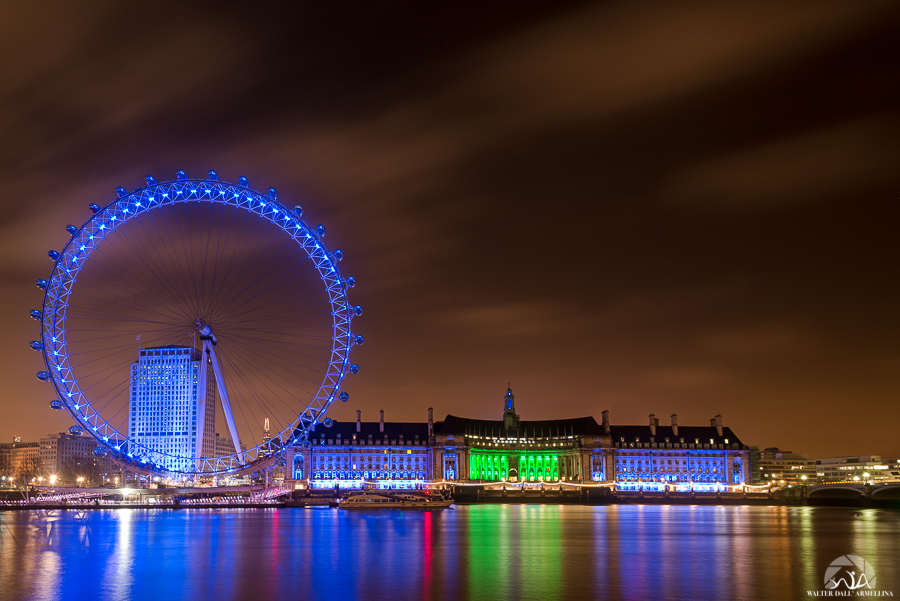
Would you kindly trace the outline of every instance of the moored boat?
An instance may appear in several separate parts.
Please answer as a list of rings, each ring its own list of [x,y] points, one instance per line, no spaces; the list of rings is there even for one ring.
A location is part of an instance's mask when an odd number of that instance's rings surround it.
[[[346,509],[441,509],[449,507],[453,504],[453,499],[439,496],[401,493],[362,492],[351,494],[340,501],[339,507]]]

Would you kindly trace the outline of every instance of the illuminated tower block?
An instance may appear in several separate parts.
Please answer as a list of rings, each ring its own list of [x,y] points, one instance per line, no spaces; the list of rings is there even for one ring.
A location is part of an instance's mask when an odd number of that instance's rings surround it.
[[[215,456],[216,382],[210,362],[201,362],[201,351],[190,347],[154,347],[140,350],[139,361],[131,364],[129,399],[129,438],[136,443],[131,453],[139,453],[141,448],[179,457],[161,462],[169,469],[184,469],[193,466],[191,458]],[[204,425],[202,441],[198,450],[198,425]],[[206,369],[206,378],[201,378],[200,369]],[[198,389],[205,380],[205,390]]]

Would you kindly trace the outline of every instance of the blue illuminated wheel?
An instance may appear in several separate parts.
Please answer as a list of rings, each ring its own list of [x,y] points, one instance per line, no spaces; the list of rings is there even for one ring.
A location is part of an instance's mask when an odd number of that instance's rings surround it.
[[[37,378],[53,383],[57,397],[49,405],[56,410],[67,409],[76,420],[72,433],[88,432],[101,443],[97,451],[134,470],[194,476],[252,472],[275,461],[285,447],[305,437],[335,399],[349,399],[341,387],[346,374],[359,372],[349,361],[350,349],[364,340],[351,331],[351,322],[363,309],[348,303],[347,292],[356,279],[339,274],[340,250],[329,251],[322,240],[326,228],[306,225],[299,204],[290,209],[279,202],[274,187],[264,194],[252,190],[243,176],[237,185],[220,181],[213,170],[206,179],[189,179],[180,170],[177,180],[159,183],[148,176],[147,186],[131,192],[118,188],[119,198],[105,206],[91,205],[92,216],[81,226],[66,226],[71,238],[61,251],[48,253],[55,263],[49,279],[36,282],[45,291],[42,310],[31,312],[41,323],[41,339],[30,346],[42,352],[46,368]]]

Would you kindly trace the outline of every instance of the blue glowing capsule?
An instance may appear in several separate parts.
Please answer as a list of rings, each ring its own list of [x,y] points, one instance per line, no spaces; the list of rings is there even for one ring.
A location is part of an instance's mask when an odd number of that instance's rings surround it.
[[[90,210],[92,214],[96,214],[100,209],[99,205],[93,203],[89,205],[89,210]]]
[[[340,262],[343,258],[343,253],[341,249],[336,249],[333,254],[335,260]]]
[[[349,399],[349,394],[346,392],[341,392],[339,396],[340,400],[343,402],[347,402]]]
[[[51,379],[51,377],[49,373],[45,371],[39,371],[36,375],[37,379],[45,382]]]
[[[347,278],[346,283],[349,288],[351,288],[355,287],[356,283],[355,277],[351,276]]]
[[[354,308],[354,315],[357,316],[361,316],[363,313],[363,309],[360,305],[356,305]]]
[[[58,260],[59,256],[60,256],[58,252],[54,250],[51,250],[47,253],[49,257],[55,261]]]
[[[37,341],[34,341],[30,342],[30,348],[33,350],[37,351],[41,351],[43,350],[43,346],[41,342]]]
[[[149,175],[147,176],[146,176],[145,180],[148,186],[152,186],[156,185],[157,181],[156,180],[153,176]]]
[[[360,369],[358,365],[359,364],[351,364],[349,368],[349,371],[353,374],[358,374]]]
[[[177,180],[186,180],[187,178],[186,172],[184,170],[180,170],[176,172],[176,176]]]
[[[219,176],[215,170],[210,169],[208,172],[208,179],[213,181],[217,181],[219,180]]]
[[[51,401],[50,400],[49,406],[53,409],[58,411],[64,409],[64,405],[61,400],[55,399]]]
[[[75,226],[70,224],[66,226],[66,230],[69,234],[73,236],[78,232],[78,228]]]
[[[119,197],[123,197],[127,195],[128,193],[126,189],[120,186],[116,188],[116,191]]]
[[[354,339],[355,344],[358,345],[363,345],[364,343],[364,337],[361,335],[356,335]]]
[[[103,447],[96,447],[92,452],[94,456],[103,457],[107,455],[107,450]]]
[[[330,418],[325,418],[324,422],[323,420],[323,425],[327,428],[331,428],[333,424],[333,420]]]
[[[320,237],[325,235],[326,234],[326,230],[324,226],[325,225],[319,224],[316,228],[316,232]]]
[[[242,187],[247,188],[249,187],[249,183],[248,178],[244,176],[240,176],[238,182],[238,184]]]
[[[73,425],[75,426],[71,426],[68,430],[70,434],[75,435],[77,436],[82,434],[84,429],[77,425]]]
[[[303,209],[301,205],[297,204],[293,207],[294,214],[295,213],[298,217],[302,217],[303,213]]]
[[[42,290],[46,290],[47,286],[47,281],[42,279],[38,279],[36,282],[36,286]]]
[[[41,311],[37,310],[34,310],[30,311],[30,316],[34,319],[39,321],[43,318],[42,317]]]
[[[270,187],[268,191],[268,197],[273,200],[277,200],[277,191],[274,187]]]

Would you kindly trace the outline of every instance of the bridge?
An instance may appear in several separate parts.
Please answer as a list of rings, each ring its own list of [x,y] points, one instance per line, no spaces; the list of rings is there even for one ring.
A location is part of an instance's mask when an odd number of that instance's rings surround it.
[[[876,499],[880,498],[884,499],[900,497],[900,482],[867,483],[861,482],[836,482],[806,486],[806,496],[810,498],[859,497],[863,498]]]

